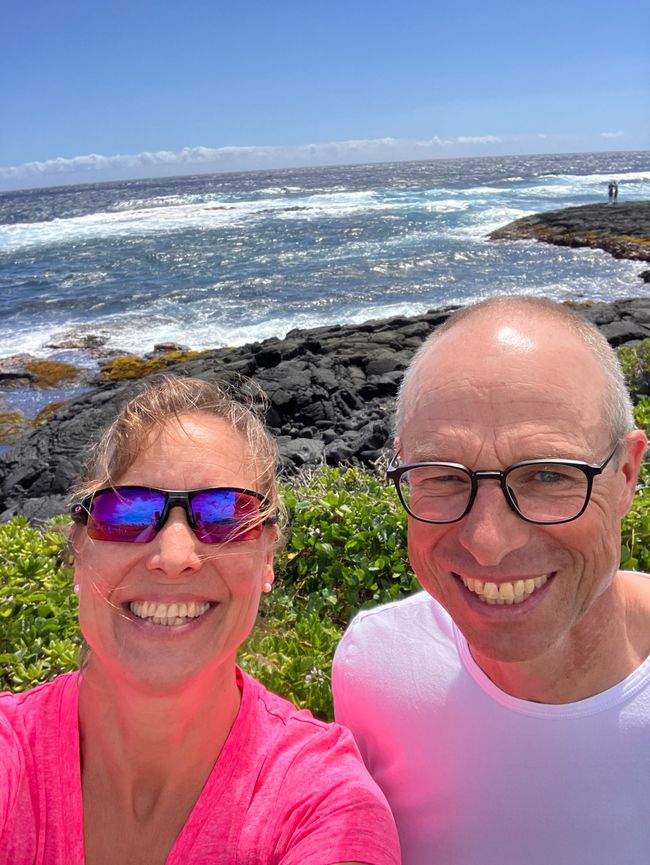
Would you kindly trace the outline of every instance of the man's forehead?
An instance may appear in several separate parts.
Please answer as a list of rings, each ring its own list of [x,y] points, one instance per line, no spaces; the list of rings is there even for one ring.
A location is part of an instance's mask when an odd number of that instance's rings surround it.
[[[513,321],[485,320],[476,316],[444,333],[431,344],[414,370],[404,394],[400,433],[403,439],[413,425],[446,423],[461,427],[465,424],[495,432],[509,424],[537,424],[550,430],[556,425],[564,427],[568,423],[601,425],[605,377],[602,369],[592,352],[576,334],[566,327],[551,327],[558,322],[526,321],[519,315]]]
[[[417,381],[418,373],[423,372],[426,378],[447,375],[451,378],[471,378],[477,381],[482,379],[507,381],[516,379],[519,370],[532,368],[542,378],[545,371],[566,376],[586,375],[598,364],[592,352],[575,332],[561,322],[550,319],[532,316],[527,317],[519,313],[507,319],[485,314],[472,316],[446,331],[433,341],[420,360],[414,376]]]

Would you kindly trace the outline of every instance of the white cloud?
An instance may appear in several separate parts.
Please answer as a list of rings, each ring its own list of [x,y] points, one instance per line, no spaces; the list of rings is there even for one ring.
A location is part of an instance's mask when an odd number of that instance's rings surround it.
[[[0,182],[5,188],[10,187],[89,182],[114,179],[190,173],[194,168],[197,172],[214,171],[232,171],[334,164],[432,158],[438,156],[459,155],[453,148],[459,148],[466,155],[467,146],[477,148],[504,143],[507,139],[491,135],[477,136],[434,137],[418,140],[391,138],[363,139],[284,146],[227,146],[215,148],[202,146],[185,147],[178,151],[147,151],[135,154],[104,155],[95,153],[68,158],[62,157],[41,161],[34,161],[15,166],[0,167]]]
[[[462,144],[482,144],[501,143],[504,139],[491,135],[484,136],[459,136],[456,140]]]
[[[611,139],[623,137],[624,132],[620,130],[613,132],[601,132],[600,135],[601,138]]]

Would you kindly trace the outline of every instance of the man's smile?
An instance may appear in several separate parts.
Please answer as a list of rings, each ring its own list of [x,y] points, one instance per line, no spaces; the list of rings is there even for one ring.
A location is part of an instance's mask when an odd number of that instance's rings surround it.
[[[476,578],[464,577],[456,574],[468,590],[474,594],[483,602],[490,605],[505,605],[520,604],[545,585],[551,574],[545,574],[536,577],[496,583],[492,581],[482,581]]]

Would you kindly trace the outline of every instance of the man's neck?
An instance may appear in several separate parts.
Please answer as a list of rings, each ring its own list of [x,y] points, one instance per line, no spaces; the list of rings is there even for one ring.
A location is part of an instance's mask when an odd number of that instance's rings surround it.
[[[483,654],[470,646],[474,660],[495,685],[508,694],[527,701],[552,704],[564,704],[577,702],[602,693],[622,681],[641,665],[650,654],[650,579],[621,571],[608,589],[592,606],[565,637],[542,655],[531,659],[505,662]]]

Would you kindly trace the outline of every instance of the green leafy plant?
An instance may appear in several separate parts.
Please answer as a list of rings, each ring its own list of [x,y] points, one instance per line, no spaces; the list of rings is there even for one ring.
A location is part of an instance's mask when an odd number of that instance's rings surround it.
[[[300,707],[309,708],[316,716],[331,720],[333,713],[330,679],[333,654],[343,630],[328,617],[307,611],[297,602],[290,589],[281,587],[271,595],[261,611],[256,627],[240,652],[239,659],[243,668],[264,683],[266,687],[290,700]]]
[[[285,547],[278,555],[274,591],[263,599],[257,625],[239,653],[242,666],[274,691],[326,719],[333,717],[330,678],[332,655],[343,631],[356,610],[401,597],[420,588],[407,563],[406,519],[393,490],[384,481],[380,472],[324,467],[283,488],[290,518]],[[67,560],[67,516],[37,530],[20,516],[0,528],[0,690],[24,690],[76,667],[81,638],[77,621],[77,600],[72,590],[72,576]],[[637,498],[623,524],[621,558],[623,568],[650,571],[650,467],[642,467]],[[636,410],[646,414],[649,408],[640,403]]]
[[[53,523],[41,531],[31,527],[25,518],[18,517],[0,526],[0,690],[20,691],[53,678],[61,672],[76,668],[80,638],[77,619],[77,599],[73,592],[70,569],[65,564],[67,544],[67,530],[64,522]]]
[[[617,349],[618,356],[632,399],[636,398],[641,387],[650,383],[650,339],[646,339],[634,346],[622,346]]]
[[[327,615],[339,625],[346,625],[352,614],[361,608],[394,600],[418,588],[406,555],[406,517],[394,491],[377,472],[368,472],[358,468],[338,469],[325,466],[284,490],[291,528],[284,553],[278,562],[277,573],[284,582],[290,585],[309,611]]]
[[[642,396],[634,407],[634,416],[637,426],[645,430],[647,434],[650,434],[650,399]]]

